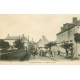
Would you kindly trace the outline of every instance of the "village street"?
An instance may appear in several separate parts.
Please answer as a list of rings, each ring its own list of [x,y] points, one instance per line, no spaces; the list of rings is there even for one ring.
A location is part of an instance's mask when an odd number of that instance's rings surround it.
[[[76,26],[80,26],[80,20],[77,20],[77,17],[73,17],[72,20],[72,22],[71,23],[67,23],[63,24],[62,28],[61,26],[61,31],[57,33],[57,40],[53,41],[48,41],[48,40],[45,35],[42,35],[40,39],[36,42],[35,42],[32,37],[32,40],[30,40],[28,35],[27,38],[24,34],[16,36],[12,36],[8,34],[6,38],[0,40],[0,44],[1,45],[0,47],[1,51],[0,55],[1,53],[0,58],[2,60],[6,60],[10,61],[14,60],[23,61],[40,60],[46,61],[50,60],[51,61],[73,61],[73,59],[76,60],[80,60],[80,44],[77,44],[77,42],[80,43],[80,34],[77,33],[79,32],[78,29],[80,29],[80,28]],[[75,34],[75,30],[76,28],[76,32]],[[77,59],[74,58],[79,58]]]
[[[35,58],[31,55],[30,59],[28,60],[37,60],[48,61],[48,60],[51,61],[73,61],[70,59],[65,58],[65,56],[59,55],[55,55],[55,57],[44,57],[37,55],[36,54]]]
[[[12,61],[16,60],[21,61],[40,61],[38,60],[43,61],[73,61],[78,59],[71,60],[73,59],[69,58],[67,58],[66,59],[65,54],[59,54],[61,55],[55,54],[55,56],[54,57],[46,56],[40,56],[39,54],[35,55],[35,57],[31,54],[29,54],[29,55],[24,52],[17,52],[19,53],[14,53],[2,54],[1,59],[1,60]],[[77,60],[80,60],[80,56],[78,57],[79,59]]]

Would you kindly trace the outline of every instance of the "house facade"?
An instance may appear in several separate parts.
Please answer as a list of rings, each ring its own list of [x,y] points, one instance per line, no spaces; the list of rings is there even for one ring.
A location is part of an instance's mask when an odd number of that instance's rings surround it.
[[[8,36],[3,40],[10,43],[8,44],[11,46],[13,46],[15,41],[19,39],[21,39],[24,43],[24,44],[25,50],[28,45],[28,43],[29,39],[24,36],[24,33],[21,37],[20,35],[18,36],[10,36],[8,33]]]
[[[80,49],[79,51],[80,47],[80,44],[77,45],[79,47],[76,48],[76,43],[74,39],[74,34],[76,33],[80,33],[80,20],[77,19],[77,17],[73,17],[72,22],[73,23],[69,23],[63,24],[63,27],[61,27],[61,31],[57,34],[57,44],[59,48],[61,44],[62,45],[64,42],[73,43],[74,47],[74,51],[75,55],[79,54],[80,54]],[[77,50],[77,54],[76,53]]]
[[[45,47],[47,46],[45,46],[48,42],[49,44],[49,42],[43,34],[42,38],[43,39],[41,39],[37,42],[38,48],[38,49],[43,50],[45,50]]]

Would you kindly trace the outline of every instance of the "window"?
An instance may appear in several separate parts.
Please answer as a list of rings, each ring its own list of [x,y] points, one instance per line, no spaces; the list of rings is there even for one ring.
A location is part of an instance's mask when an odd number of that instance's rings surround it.
[[[72,40],[69,41],[72,42]]]

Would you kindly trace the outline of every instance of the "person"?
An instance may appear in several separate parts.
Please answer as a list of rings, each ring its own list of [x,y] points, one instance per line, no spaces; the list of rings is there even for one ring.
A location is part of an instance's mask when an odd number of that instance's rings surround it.
[[[72,60],[74,57],[74,55],[73,48],[74,50],[73,45],[72,44],[70,48],[71,56]]]
[[[52,57],[55,57],[56,52],[54,48],[52,51]]]
[[[45,53],[46,58],[47,56],[48,50],[46,48]]]
[[[50,53],[49,47],[46,51],[46,57],[50,57],[51,56]]]
[[[27,60],[27,62],[30,58],[30,53],[27,49],[26,47],[25,51],[25,55],[20,58],[20,61]]]
[[[60,50],[57,50],[58,54],[59,56],[60,54]]]
[[[33,49],[33,55],[35,59],[35,55],[39,54],[38,53],[36,48],[34,51]]]
[[[67,48],[66,50],[66,56],[68,56],[68,52],[69,52]]]
[[[28,52],[27,47],[25,49],[26,52]]]
[[[52,52],[53,51],[49,50],[50,57],[53,57]]]

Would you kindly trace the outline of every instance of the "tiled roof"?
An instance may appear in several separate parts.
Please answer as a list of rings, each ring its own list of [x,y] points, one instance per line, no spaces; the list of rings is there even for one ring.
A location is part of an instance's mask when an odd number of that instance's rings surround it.
[[[57,35],[62,33],[76,26],[74,25],[76,24],[72,24],[68,23],[68,27],[64,30],[58,33]]]
[[[40,47],[45,47],[45,43],[46,45],[49,41],[45,38],[47,37],[43,36],[42,39],[39,40],[38,45]]]
[[[4,39],[9,40],[18,40],[16,39],[28,40],[26,37],[16,36],[8,36]]]
[[[61,32],[57,33],[57,35],[58,35],[72,28],[76,26],[80,26],[80,20],[78,20],[74,23],[73,21],[73,23],[69,23],[63,24],[63,27],[61,27]]]

